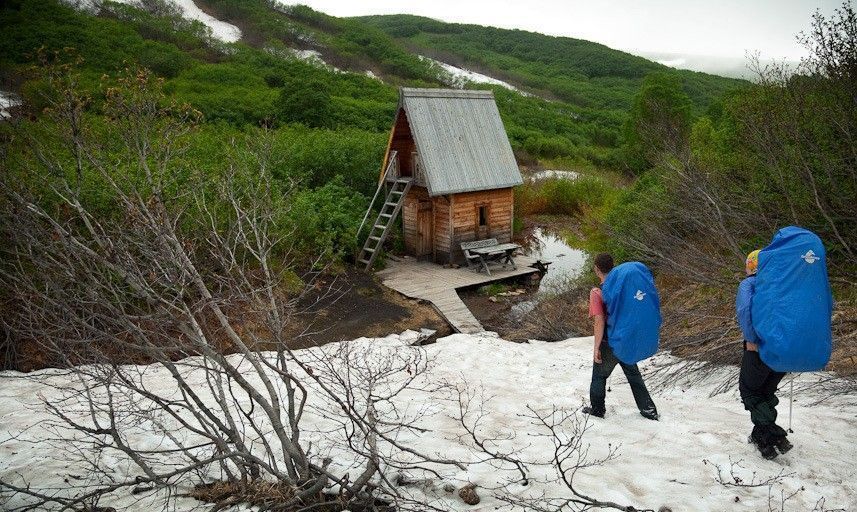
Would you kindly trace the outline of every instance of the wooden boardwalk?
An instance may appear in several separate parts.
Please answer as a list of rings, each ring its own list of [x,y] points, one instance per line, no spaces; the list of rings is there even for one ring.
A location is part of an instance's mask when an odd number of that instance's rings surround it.
[[[376,273],[384,285],[408,297],[429,301],[458,333],[475,333],[484,331],[482,326],[459,297],[456,290],[462,288],[490,283],[496,281],[537,272],[531,265],[537,260],[523,256],[516,256],[514,260],[518,269],[514,270],[509,267],[505,269],[498,265],[491,265],[491,275],[464,267],[456,269],[444,267],[435,263],[419,261],[409,258],[399,261],[387,260],[386,268]]]

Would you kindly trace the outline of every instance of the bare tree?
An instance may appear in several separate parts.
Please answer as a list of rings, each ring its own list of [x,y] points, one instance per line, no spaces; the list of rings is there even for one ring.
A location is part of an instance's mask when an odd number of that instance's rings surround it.
[[[38,490],[25,481],[1,481],[0,492],[20,499],[18,510],[91,510],[120,491],[139,493],[171,492],[178,486],[222,482],[215,497],[223,505],[245,500],[271,510],[316,509],[321,503],[371,505],[380,494],[397,497],[380,472],[382,466],[461,465],[455,461],[427,455],[398,441],[396,432],[414,419],[401,416],[390,400],[407,389],[426,366],[418,349],[382,360],[356,359],[346,346],[308,361],[291,350],[292,340],[301,333],[292,322],[310,289],[317,296],[318,261],[311,272],[300,272],[289,244],[291,227],[283,223],[289,200],[271,181],[264,138],[249,151],[235,145],[236,157],[219,169],[196,174],[182,165],[183,140],[199,116],[193,109],[166,101],[154,79],[144,70],[131,70],[106,89],[103,107],[106,119],[97,132],[87,123],[84,107],[89,100],[77,90],[71,68],[46,63],[48,81],[55,86],[47,113],[57,133],[54,143],[23,130],[18,135],[30,150],[31,159],[21,157],[3,178],[0,228],[7,243],[0,273],[0,285],[12,298],[13,308],[4,321],[16,336],[36,345],[53,363],[67,368],[74,385],[63,384],[44,405],[54,415],[55,442],[88,464],[86,486]],[[339,421],[359,470],[355,479],[331,468],[332,461],[307,439],[306,416],[310,414]],[[105,454],[133,464],[132,477],[116,477]],[[304,286],[282,286],[299,273]],[[412,377],[391,384],[391,376],[405,372]],[[330,486],[340,489],[337,497],[324,494]]]

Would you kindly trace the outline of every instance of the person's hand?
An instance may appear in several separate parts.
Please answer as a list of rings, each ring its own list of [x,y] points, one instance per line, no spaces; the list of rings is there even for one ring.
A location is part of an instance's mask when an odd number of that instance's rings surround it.
[[[595,347],[594,349],[593,358],[594,362],[601,365],[602,361],[600,347]]]

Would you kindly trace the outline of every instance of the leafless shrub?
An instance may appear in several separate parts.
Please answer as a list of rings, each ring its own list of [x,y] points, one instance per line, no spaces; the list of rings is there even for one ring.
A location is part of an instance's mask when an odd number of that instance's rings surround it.
[[[601,500],[583,492],[576,486],[575,478],[579,471],[602,466],[618,456],[618,446],[609,445],[607,453],[599,457],[590,456],[590,445],[583,439],[589,428],[588,416],[579,416],[577,410],[567,410],[554,407],[540,411],[528,405],[522,417],[528,419],[532,428],[528,430],[528,437],[534,439],[533,443],[544,443],[550,447],[543,458],[528,458],[522,455],[525,446],[520,446],[512,432],[486,433],[482,423],[487,414],[486,405],[489,401],[485,396],[477,397],[472,389],[458,387],[455,391],[459,409],[455,418],[464,433],[461,441],[472,445],[483,457],[477,462],[488,463],[509,475],[508,484],[491,489],[497,499],[515,507],[542,512],[547,511],[579,511],[604,508],[627,511],[637,511],[650,510]],[[545,493],[538,496],[524,496],[509,489],[509,485],[528,486],[531,482],[530,469],[534,467],[553,468],[556,472],[556,478],[567,493],[556,495]]]
[[[716,472],[714,480],[726,488],[743,489],[750,491],[757,489],[766,489],[767,508],[768,512],[784,512],[788,510],[787,503],[806,489],[801,485],[793,490],[786,490],[786,480],[795,476],[795,472],[790,472],[785,468],[781,468],[778,473],[767,476],[759,476],[757,471],[752,471],[747,475],[747,468],[742,464],[743,460],[733,461],[730,456],[728,470],[720,465],[704,458],[703,463],[712,467]],[[833,512],[845,509],[831,509],[825,508],[825,498],[820,498],[813,508],[812,512]],[[736,501],[740,498],[736,497]]]

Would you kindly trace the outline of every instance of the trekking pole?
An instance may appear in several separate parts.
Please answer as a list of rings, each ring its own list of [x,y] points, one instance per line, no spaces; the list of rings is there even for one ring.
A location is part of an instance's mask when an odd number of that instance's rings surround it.
[[[794,390],[793,385],[794,379],[794,375],[792,375],[790,381],[790,394],[789,413],[788,432],[793,434],[792,426],[792,422],[793,400],[793,394]]]

